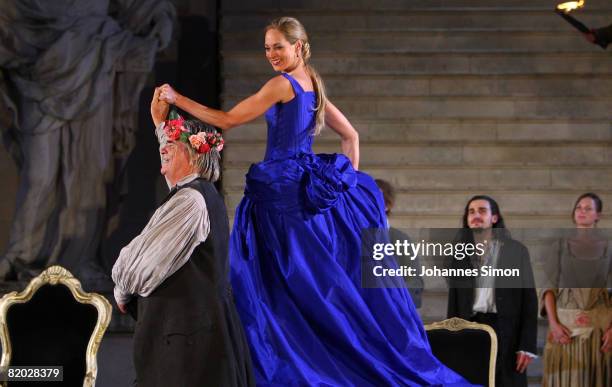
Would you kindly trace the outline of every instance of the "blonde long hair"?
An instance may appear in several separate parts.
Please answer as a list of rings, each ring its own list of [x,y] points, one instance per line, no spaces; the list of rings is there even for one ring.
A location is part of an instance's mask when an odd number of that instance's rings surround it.
[[[282,33],[287,41],[293,45],[298,41],[302,41],[301,53],[306,69],[312,81],[317,98],[317,104],[315,108],[316,114],[316,123],[313,131],[315,135],[319,134],[325,125],[325,109],[328,101],[326,95],[323,80],[313,66],[308,63],[311,56],[310,45],[306,31],[302,24],[296,19],[292,17],[280,17],[270,22],[265,29],[266,32],[271,29],[275,29]]]

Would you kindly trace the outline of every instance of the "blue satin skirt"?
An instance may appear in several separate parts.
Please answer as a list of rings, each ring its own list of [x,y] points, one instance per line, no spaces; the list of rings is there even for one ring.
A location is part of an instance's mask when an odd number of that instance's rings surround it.
[[[362,230],[368,228],[386,228],[383,197],[371,176],[353,170],[349,160],[343,155],[319,155],[303,153],[296,156],[279,160],[269,160],[253,165],[248,173],[245,195],[237,209],[230,247],[231,277],[237,307],[248,339],[258,386],[352,386],[359,387],[449,385],[465,386],[471,384],[443,365],[432,355],[422,323],[405,288],[366,289],[361,287],[360,251]]]

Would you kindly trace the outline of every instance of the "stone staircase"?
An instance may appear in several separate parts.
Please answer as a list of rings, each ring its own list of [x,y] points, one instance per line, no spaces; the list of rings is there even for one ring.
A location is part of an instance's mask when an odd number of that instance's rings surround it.
[[[273,73],[263,53],[263,26],[276,16],[291,15],[301,20],[309,32],[314,65],[324,77],[330,98],[348,117],[361,134],[361,170],[391,181],[399,192],[391,223],[400,228],[457,227],[467,198],[477,193],[487,193],[498,199],[509,227],[571,227],[569,215],[576,196],[590,190],[603,196],[605,213],[601,226],[612,227],[612,84],[612,55],[587,42],[553,11],[556,1],[540,0],[454,0],[402,1],[256,0],[246,3],[236,0],[222,0],[220,7],[222,102],[225,109],[258,90]],[[266,136],[264,120],[260,119],[229,132],[224,157],[223,187],[231,214],[243,194],[244,176],[250,164],[263,158]],[[612,3],[608,0],[590,0],[575,16],[593,28],[612,23]],[[446,309],[446,292],[425,290],[422,313],[425,322],[443,319]],[[338,139],[328,129],[317,139],[315,149],[320,152],[339,151]],[[538,362],[530,368],[530,383],[538,385],[542,367]],[[538,343],[543,346],[546,324],[542,321]]]
[[[611,183],[612,56],[587,43],[553,12],[554,1],[503,1],[494,3],[474,0],[410,2],[388,1],[377,2],[377,10],[369,11],[368,2],[307,2],[293,1],[281,3],[255,1],[246,6],[236,1],[221,2],[222,105],[227,108],[258,89],[273,74],[262,53],[262,30],[268,20],[283,13],[297,16],[308,27],[313,49],[313,61],[326,80],[330,98],[343,110],[361,134],[362,170],[391,181],[399,190],[398,204],[392,220],[399,227],[455,227],[466,199],[475,192],[488,192],[498,199],[511,227],[568,226],[568,210],[578,193],[594,189],[609,203]],[[225,157],[224,185],[230,208],[234,208],[242,193],[247,165],[262,158],[265,146],[265,123],[259,120],[230,132]],[[612,3],[592,0],[577,16],[593,27],[612,21]],[[317,140],[317,151],[338,151],[338,139],[328,130]]]

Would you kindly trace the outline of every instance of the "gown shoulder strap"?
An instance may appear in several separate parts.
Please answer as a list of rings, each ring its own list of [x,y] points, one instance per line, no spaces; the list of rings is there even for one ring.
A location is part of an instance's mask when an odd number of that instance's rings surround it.
[[[300,84],[297,81],[297,80],[287,73],[282,73],[283,76],[287,79],[288,79],[291,84],[296,95],[299,94],[303,93],[304,91]]]

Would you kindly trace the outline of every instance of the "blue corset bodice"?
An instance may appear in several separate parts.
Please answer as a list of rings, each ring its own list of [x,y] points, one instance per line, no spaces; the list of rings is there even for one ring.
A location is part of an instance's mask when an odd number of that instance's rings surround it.
[[[315,125],[315,120],[316,94],[312,91],[305,92],[297,81],[287,73],[281,74],[289,80],[293,88],[295,95],[293,99],[285,103],[278,103],[271,107],[265,114],[268,127],[267,136],[267,146],[265,160],[281,159],[294,156],[300,153],[312,153],[311,149],[313,140],[312,131]]]
[[[313,136],[312,132],[316,118],[316,94],[312,92],[305,92],[296,80],[284,72],[283,76],[289,80],[295,92],[295,97],[288,102],[275,104],[265,114],[268,125],[268,135],[265,159],[259,163],[252,165],[247,175],[246,196],[259,205],[294,213],[304,211],[320,212],[335,206],[340,194],[356,184],[356,173],[347,157],[341,154],[323,154],[315,155],[312,151]]]

